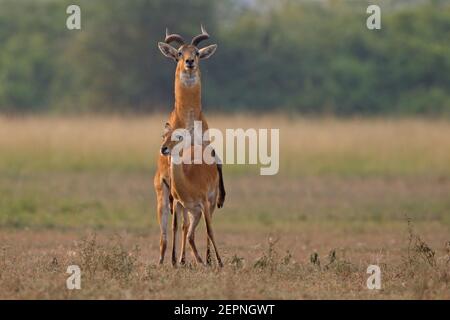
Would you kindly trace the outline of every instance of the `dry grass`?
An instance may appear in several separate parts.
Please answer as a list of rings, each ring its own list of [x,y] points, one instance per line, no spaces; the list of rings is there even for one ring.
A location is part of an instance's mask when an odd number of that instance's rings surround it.
[[[317,234],[312,230],[301,234],[287,233],[269,236],[265,233],[237,234],[221,236],[225,267],[221,270],[190,265],[173,269],[170,265],[159,266],[154,263],[157,249],[157,234],[153,233],[140,236],[134,233],[121,232],[120,236],[110,233],[80,235],[72,232],[37,231],[1,232],[2,249],[0,256],[0,298],[43,299],[282,299],[450,299],[449,289],[450,279],[448,259],[440,238],[428,232],[427,237],[435,246],[435,263],[431,264],[414,254],[410,260],[406,254],[407,238],[406,233],[363,234],[347,237],[341,232],[329,231],[327,235]],[[371,264],[380,265],[382,272],[382,289],[378,291],[366,289],[367,267]],[[69,275],[65,273],[68,265],[78,264],[82,271],[81,290],[66,290],[66,279]],[[309,260],[309,255],[317,252],[316,261]],[[422,249],[414,247],[415,254],[420,255]]]
[[[450,221],[450,123],[446,121],[361,119],[346,120],[289,118],[281,115],[255,117],[245,116],[209,116],[211,126],[222,128],[281,128],[281,170],[278,176],[261,177],[252,166],[225,166],[225,179],[228,195],[225,208],[216,212],[214,220],[218,243],[226,262],[224,270],[189,267],[173,269],[168,265],[160,267],[155,264],[158,256],[158,236],[152,178],[164,117],[157,115],[143,118],[95,117],[60,118],[56,117],[0,118],[0,289],[0,298],[106,298],[251,299],[390,298],[449,299]],[[66,267],[77,263],[82,269],[82,291],[70,291],[65,288]],[[368,264],[378,264],[382,270],[382,291],[370,291],[365,286]],[[204,229],[201,225],[197,237],[204,254]]]
[[[366,120],[307,119],[277,115],[255,117],[238,115],[234,116],[210,116],[210,126],[223,130],[227,128],[279,128],[281,137],[280,145],[281,167],[280,175],[375,175],[450,176],[450,123],[446,121],[429,121],[417,119],[389,120],[378,119]],[[2,153],[0,160],[0,170],[9,172],[70,170],[75,171],[135,171],[144,172],[153,168],[160,142],[160,136],[166,116],[156,115],[151,117],[129,118],[110,117],[38,118],[10,118],[0,117],[0,149]],[[227,168],[230,173],[243,174],[257,172],[255,168],[234,165]]]

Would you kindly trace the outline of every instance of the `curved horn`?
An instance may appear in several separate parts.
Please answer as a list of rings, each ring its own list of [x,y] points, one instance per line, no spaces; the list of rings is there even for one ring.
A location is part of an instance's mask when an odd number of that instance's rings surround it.
[[[182,45],[184,44],[184,40],[183,39],[180,35],[176,34],[169,34],[168,28],[166,28],[166,34],[165,43],[169,44],[174,41]]]
[[[191,44],[195,46],[199,46],[197,45],[202,41],[209,39],[210,36],[209,35],[204,28],[202,24],[201,26],[201,31],[203,32],[199,35],[195,36],[192,40]]]

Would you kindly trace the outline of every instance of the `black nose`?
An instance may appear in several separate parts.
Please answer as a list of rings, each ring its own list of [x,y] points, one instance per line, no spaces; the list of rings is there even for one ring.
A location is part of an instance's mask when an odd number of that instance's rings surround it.
[[[167,155],[169,152],[168,147],[161,147],[161,150],[160,151],[162,155]]]
[[[192,66],[194,63],[194,59],[188,59],[187,58],[186,63],[188,66]]]

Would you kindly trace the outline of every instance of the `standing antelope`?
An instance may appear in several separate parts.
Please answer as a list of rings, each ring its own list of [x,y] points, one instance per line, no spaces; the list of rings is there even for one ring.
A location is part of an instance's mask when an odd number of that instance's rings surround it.
[[[185,261],[185,246],[187,237],[197,264],[204,264],[197,250],[195,243],[195,230],[203,213],[207,231],[207,239],[211,241],[215,252],[217,261],[219,266],[223,266],[215,241],[211,223],[211,218],[214,211],[219,193],[219,176],[216,167],[216,163],[208,164],[204,162],[192,164],[180,163],[175,163],[173,156],[170,159],[170,169],[171,193],[174,199],[173,228],[173,238],[172,257],[175,257],[177,222],[179,213],[183,212],[183,230],[180,260]],[[174,131],[167,122],[160,151],[163,156],[171,156],[174,146],[184,139],[186,133],[193,137],[193,127],[188,131],[183,129],[183,133]],[[194,155],[194,148],[190,143],[184,145],[181,155],[175,155],[185,159],[189,158],[192,159]],[[207,240],[207,249],[206,258],[208,265],[211,261],[210,248],[210,242]],[[205,149],[210,146],[203,146],[202,154]],[[189,219],[188,221],[187,210],[189,213]]]
[[[201,121],[203,133],[208,130],[208,126],[202,112],[201,97],[201,76],[199,66],[199,61],[211,57],[216,50],[217,45],[212,45],[199,49],[198,46],[200,42],[209,39],[209,35],[202,26],[201,29],[202,33],[194,37],[190,44],[185,44],[183,38],[177,34],[170,34],[166,28],[166,35],[165,42],[159,42],[158,46],[163,55],[174,60],[177,64],[175,75],[175,102],[174,109],[170,114],[168,122],[173,129],[182,128],[186,128],[192,126],[194,121]],[[154,183],[157,199],[157,212],[160,229],[160,256],[159,263],[163,264],[167,243],[167,227],[172,201],[172,196],[170,192],[169,163],[168,158],[159,154],[157,165],[157,171],[154,178]],[[222,207],[225,199],[225,190],[223,182],[222,169],[221,164],[216,165],[219,177],[219,194],[217,205],[220,209]],[[169,44],[173,42],[180,44],[180,48],[176,49]],[[173,256],[172,263],[175,263]],[[184,263],[183,259],[179,263]]]

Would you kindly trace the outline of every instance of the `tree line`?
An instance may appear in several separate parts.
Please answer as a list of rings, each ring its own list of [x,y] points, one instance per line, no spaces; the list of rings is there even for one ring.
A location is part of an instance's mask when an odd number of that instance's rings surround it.
[[[367,30],[366,25],[367,14],[365,9],[371,1],[308,1],[226,0],[221,2],[206,0],[81,0],[77,3],[82,9],[82,30],[66,29],[66,7],[74,1],[58,0],[0,0],[0,112],[145,112],[172,108],[174,65],[161,56],[156,43],[164,39],[165,27],[188,38],[200,32],[200,23],[204,24],[211,36],[210,43],[217,43],[219,47],[214,57],[202,63],[204,102],[208,109],[227,111],[251,110],[256,111],[285,110],[291,112],[346,115],[361,114],[450,114],[450,5],[448,1],[435,0],[408,2],[382,2],[382,30]]]

